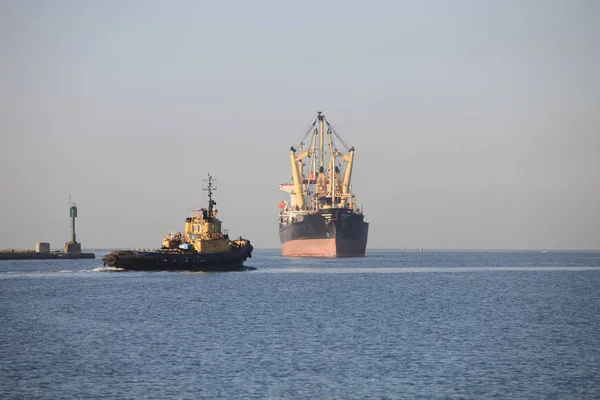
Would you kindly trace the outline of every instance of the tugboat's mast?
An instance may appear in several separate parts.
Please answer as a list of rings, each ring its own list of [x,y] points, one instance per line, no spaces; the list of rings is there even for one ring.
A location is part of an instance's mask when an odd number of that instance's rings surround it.
[[[213,217],[213,205],[216,205],[216,202],[212,200],[212,191],[218,189],[212,184],[216,183],[216,179],[213,179],[209,173],[208,175],[208,179],[204,179],[204,182],[206,182],[206,188],[203,189],[208,191],[208,217],[211,218]]]

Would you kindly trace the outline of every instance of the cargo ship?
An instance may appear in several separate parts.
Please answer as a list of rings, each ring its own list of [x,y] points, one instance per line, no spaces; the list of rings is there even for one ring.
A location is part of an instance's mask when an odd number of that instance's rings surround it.
[[[282,255],[304,257],[344,257],[365,256],[369,224],[364,221],[363,209],[358,207],[355,196],[351,191],[351,182],[355,151],[354,147],[349,147],[338,134],[322,113],[318,111],[318,115],[300,141],[290,148],[290,159],[292,171],[292,183],[279,184],[279,189],[289,194],[289,200],[284,200],[280,203],[279,228]],[[342,146],[343,150],[338,149],[338,144]]]
[[[215,181],[209,174],[205,188],[208,192],[208,208],[201,208],[193,211],[193,217],[188,217],[185,222],[185,228],[183,232],[170,231],[162,241],[162,248],[154,250],[115,250],[110,252],[102,258],[104,265],[127,270],[158,271],[236,271],[253,268],[245,268],[243,264],[246,259],[250,258],[253,248],[250,241],[241,237],[233,240],[229,239],[228,231],[222,229],[222,221],[217,218],[216,202],[212,199]]]

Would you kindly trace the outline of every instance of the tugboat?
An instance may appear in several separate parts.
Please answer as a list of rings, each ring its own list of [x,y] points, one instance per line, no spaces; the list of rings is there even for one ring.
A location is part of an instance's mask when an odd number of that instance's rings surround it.
[[[128,270],[159,271],[239,271],[246,269],[242,263],[251,256],[253,249],[250,241],[241,237],[231,240],[227,231],[221,229],[221,221],[216,218],[217,212],[216,203],[212,198],[212,192],[217,188],[213,186],[216,180],[209,175],[205,180],[208,193],[208,209],[202,208],[195,210],[192,217],[186,219],[184,232],[169,232],[163,240],[161,249],[155,250],[113,250],[102,258],[104,265]]]
[[[290,194],[290,201],[283,200],[280,204],[279,229],[282,256],[309,257],[346,257],[365,256],[369,224],[364,219],[363,209],[357,206],[355,195],[350,191],[355,149],[347,146],[322,113],[318,111],[318,116],[298,144],[290,148],[290,158],[292,170],[293,182],[279,185],[279,189]],[[304,140],[312,133],[311,145],[306,147]],[[334,140],[334,135],[345,150],[339,151]]]

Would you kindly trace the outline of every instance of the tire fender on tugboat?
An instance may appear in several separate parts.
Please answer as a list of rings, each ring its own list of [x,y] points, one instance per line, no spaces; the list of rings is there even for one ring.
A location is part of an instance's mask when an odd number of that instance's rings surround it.
[[[113,254],[109,254],[111,255],[107,255],[103,260],[104,261],[103,264],[104,266],[108,265],[112,267],[116,267],[117,265],[117,256]]]

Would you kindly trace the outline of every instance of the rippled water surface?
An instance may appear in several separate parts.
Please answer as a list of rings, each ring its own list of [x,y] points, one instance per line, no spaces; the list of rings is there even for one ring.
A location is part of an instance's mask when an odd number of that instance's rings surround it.
[[[95,399],[101,398],[156,399],[237,398],[241,399],[486,398],[592,399],[600,396],[600,252],[406,252],[371,250],[365,258],[320,260],[279,257],[277,250],[257,250],[248,264],[254,271],[222,273],[149,272],[124,272],[103,268],[99,251],[97,260],[0,261],[0,398]]]

